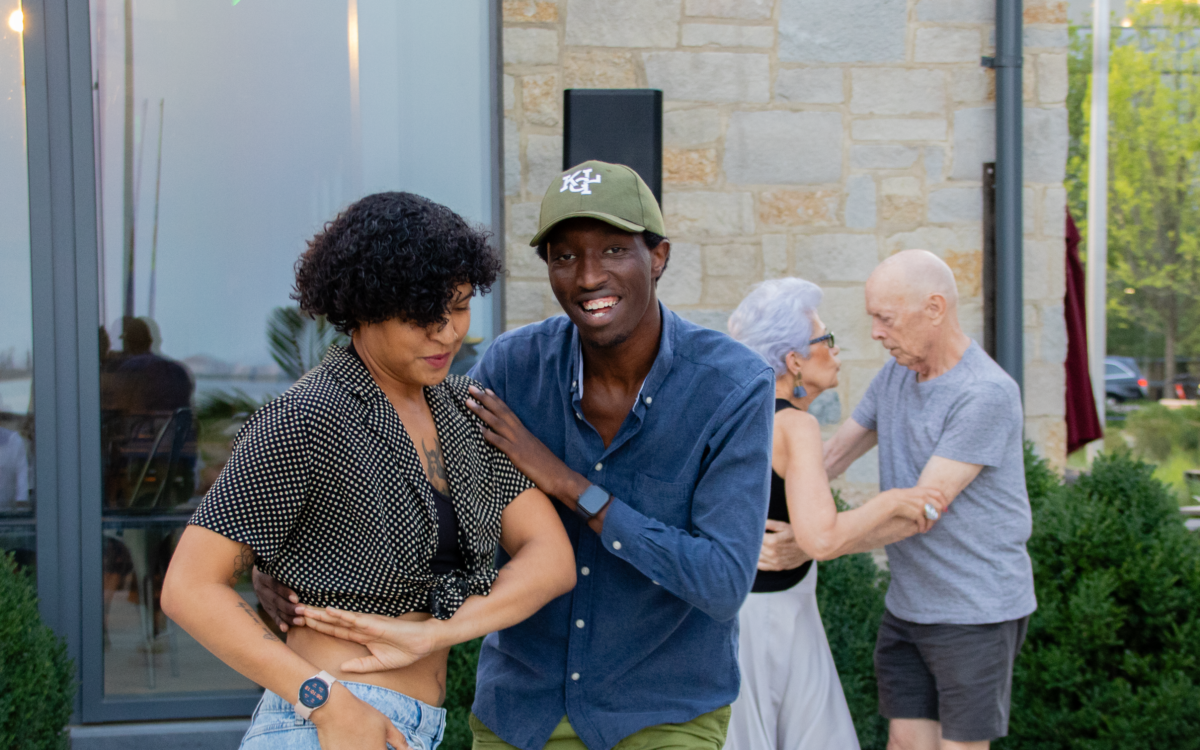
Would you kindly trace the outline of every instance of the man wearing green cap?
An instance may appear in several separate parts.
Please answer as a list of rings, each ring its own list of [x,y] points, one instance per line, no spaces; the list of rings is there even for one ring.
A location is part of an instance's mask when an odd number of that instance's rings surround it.
[[[547,265],[552,289],[566,314],[507,333],[497,339],[471,374],[489,390],[473,392],[490,441],[553,498],[576,551],[577,587],[520,624],[487,637],[481,652],[472,723],[476,750],[516,747],[526,750],[694,748],[721,749],[732,703],[739,691],[735,618],[754,578],[766,515],[774,384],[773,373],[758,356],[723,334],[686,322],[658,302],[654,286],[668,264],[670,248],[658,203],[640,176],[626,166],[590,161],[564,172],[546,191],[533,244]]]
[[[472,723],[475,750],[583,750],[682,748],[721,750],[733,702],[739,693],[736,617],[755,576],[767,510],[775,374],[755,353],[725,335],[687,322],[660,304],[654,290],[671,253],[659,207],[647,184],[630,168],[591,160],[564,172],[547,190],[533,244],[547,265],[551,286],[565,314],[500,335],[471,373],[487,390],[472,389],[474,409],[488,427],[486,438],[552,498],[575,548],[577,586],[522,623],[486,637],[481,650]],[[256,577],[260,600],[279,619],[294,623],[293,605]],[[508,561],[501,550],[497,568]]]

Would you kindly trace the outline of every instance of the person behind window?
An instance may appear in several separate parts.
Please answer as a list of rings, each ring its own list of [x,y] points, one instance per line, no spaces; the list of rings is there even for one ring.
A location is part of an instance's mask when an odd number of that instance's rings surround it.
[[[17,432],[0,427],[0,512],[29,510],[29,467],[24,439]]]
[[[773,368],[776,376],[770,506],[753,590],[739,613],[739,661],[744,682],[733,706],[726,750],[850,750],[859,746],[817,606],[817,567],[813,560],[830,560],[844,554],[868,550],[928,530],[934,521],[926,516],[927,504],[940,513],[946,506],[939,491],[925,488],[890,490],[849,511],[838,512],[823,466],[821,427],[807,409],[821,393],[837,386],[840,366],[835,338],[816,313],[823,294],[817,285],[795,277],[765,281],[754,288],[731,315],[728,325],[731,335],[759,354]]]
[[[433,750],[444,730],[445,679],[449,646],[516,624],[575,585],[570,542],[548,498],[482,437],[480,420],[465,406],[470,379],[447,374],[469,328],[471,297],[491,286],[501,266],[486,237],[445,207],[406,192],[368,196],[348,208],[312,240],[297,265],[296,297],[307,314],[324,316],[352,339],[348,348],[333,346],[319,366],[251,417],[235,440],[233,454],[180,539],[166,579],[163,607],[174,620],[227,664],[267,688],[241,747],[350,749],[394,747]],[[309,628],[291,630],[285,646],[232,587],[254,565],[295,591],[307,611],[351,611],[387,630],[389,640],[342,641]],[[497,543],[512,557],[497,573],[493,564]]]

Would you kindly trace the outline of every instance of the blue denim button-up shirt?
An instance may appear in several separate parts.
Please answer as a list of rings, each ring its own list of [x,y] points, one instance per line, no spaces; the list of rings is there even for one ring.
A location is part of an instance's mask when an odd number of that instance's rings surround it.
[[[552,601],[525,622],[486,637],[480,658],[473,713],[506,742],[526,750],[541,750],[564,714],[589,749],[606,750],[645,726],[684,722],[733,702],[739,691],[736,615],[750,589],[755,574],[768,505],[774,389],[774,374],[756,354],[723,334],[687,322],[664,307],[660,349],[633,408],[609,447],[582,414],[578,330],[564,315],[499,336],[471,374],[503,399],[531,432],[576,471],[614,495],[600,536],[563,505],[555,503],[575,549],[578,583],[573,591]]]

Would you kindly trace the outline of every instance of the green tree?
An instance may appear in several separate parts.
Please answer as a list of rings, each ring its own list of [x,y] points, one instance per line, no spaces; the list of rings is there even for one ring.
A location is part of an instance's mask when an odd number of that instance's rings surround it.
[[[1131,14],[1132,28],[1120,34],[1111,52],[1109,104],[1109,311],[1116,331],[1133,326],[1162,336],[1165,361],[1164,381],[1172,382],[1182,334],[1188,336],[1196,326],[1198,309],[1195,301],[1200,277],[1200,159],[1200,53],[1195,44],[1200,24],[1200,7],[1180,0],[1135,5]],[[1081,113],[1087,118],[1090,106],[1085,102]]]
[[[1089,88],[1092,65],[1092,53],[1090,28],[1078,26],[1069,26],[1068,85],[1067,103],[1069,134],[1069,145],[1065,185],[1068,195],[1068,207],[1081,233],[1086,234],[1088,168],[1088,124]]]

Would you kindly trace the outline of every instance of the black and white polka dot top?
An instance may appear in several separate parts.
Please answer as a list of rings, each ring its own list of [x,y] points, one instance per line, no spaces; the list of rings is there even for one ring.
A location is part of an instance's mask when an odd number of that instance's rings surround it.
[[[251,546],[260,568],[297,592],[301,603],[392,616],[415,611],[431,612],[437,619],[449,619],[469,595],[487,595],[496,576],[493,560],[500,533],[501,512],[517,495],[534,486],[504,455],[486,442],[480,431],[481,422],[465,405],[470,378],[451,375],[443,383],[425,389],[446,464],[465,569],[438,576],[429,567],[437,546],[436,513],[432,492],[417,453],[396,412],[358,357],[344,348],[332,347],[322,362],[284,394],[256,411],[236,436],[231,458],[189,522]]]

